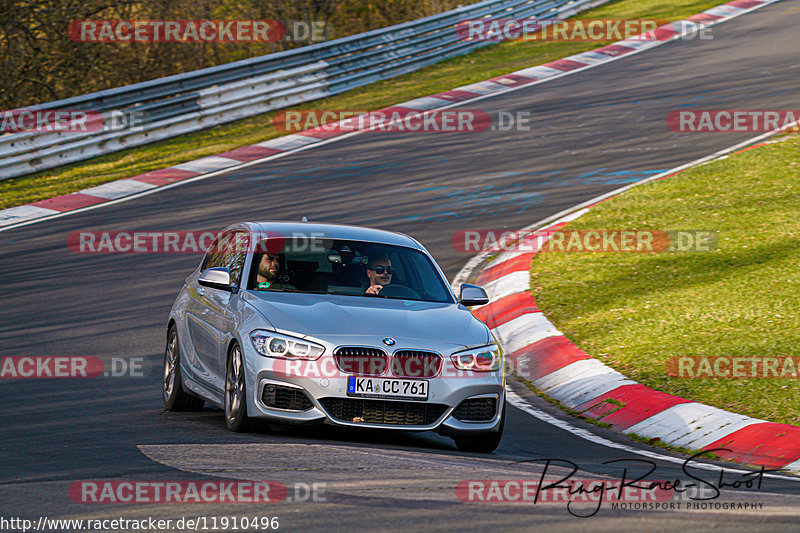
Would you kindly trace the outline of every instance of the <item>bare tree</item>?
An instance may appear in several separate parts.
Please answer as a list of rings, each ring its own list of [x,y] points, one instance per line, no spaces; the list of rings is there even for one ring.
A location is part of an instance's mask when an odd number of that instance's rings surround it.
[[[147,19],[165,20],[208,19],[275,19],[287,22],[305,22],[322,21],[332,30],[325,38],[340,37],[409,20],[451,9],[460,2],[456,0],[0,0],[0,109],[10,109],[105,89],[274,52],[288,47],[303,46],[306,42],[238,43],[145,43],[137,42],[105,43],[72,41],[68,31],[70,22],[82,20]]]

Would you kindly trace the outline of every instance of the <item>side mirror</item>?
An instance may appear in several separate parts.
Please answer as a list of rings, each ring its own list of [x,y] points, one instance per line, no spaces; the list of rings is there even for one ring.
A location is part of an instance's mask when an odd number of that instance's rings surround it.
[[[222,267],[220,268],[209,268],[203,271],[198,279],[198,283],[202,286],[213,288],[230,292],[232,292],[230,272],[228,268]]]
[[[460,294],[459,303],[466,306],[484,305],[489,303],[489,297],[483,288],[476,285],[464,283],[460,288]]]

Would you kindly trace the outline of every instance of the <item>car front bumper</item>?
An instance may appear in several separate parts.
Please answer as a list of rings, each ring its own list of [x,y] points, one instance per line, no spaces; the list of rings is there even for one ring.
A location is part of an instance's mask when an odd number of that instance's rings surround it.
[[[350,427],[412,431],[436,431],[447,436],[459,436],[495,432],[499,430],[505,399],[503,371],[489,372],[458,372],[446,357],[438,377],[428,378],[428,399],[424,401],[399,399],[354,397],[347,394],[347,378],[353,374],[347,374],[338,369],[330,356],[323,355],[317,364],[303,366],[303,371],[288,369],[284,360],[262,356],[248,346],[245,353],[249,416],[286,424],[316,424],[323,423]],[[403,423],[372,423],[366,419],[335,416],[332,405],[358,405],[371,409],[381,409],[404,412],[425,410],[427,421],[408,424],[408,416]],[[301,409],[284,409],[265,404],[263,400],[265,387],[281,387],[283,391],[292,389],[305,395],[309,402]],[[494,413],[491,418],[485,417],[479,421],[458,419],[456,409],[464,400],[494,398]],[[396,377],[389,374],[376,377]]]

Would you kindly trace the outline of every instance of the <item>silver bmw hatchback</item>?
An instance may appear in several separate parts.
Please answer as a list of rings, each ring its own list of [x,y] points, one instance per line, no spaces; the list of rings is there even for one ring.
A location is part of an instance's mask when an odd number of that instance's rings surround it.
[[[472,315],[468,307],[489,302],[484,289],[464,283],[457,299],[439,267],[421,244],[405,234],[334,224],[272,222],[235,224],[220,232],[196,270],[187,278],[171,310],[168,323],[162,389],[166,409],[173,411],[200,410],[206,401],[224,410],[227,428],[246,432],[256,419],[285,424],[319,424],[412,431],[434,431],[452,437],[460,451],[492,452],[500,443],[505,417],[504,356],[488,327]]]

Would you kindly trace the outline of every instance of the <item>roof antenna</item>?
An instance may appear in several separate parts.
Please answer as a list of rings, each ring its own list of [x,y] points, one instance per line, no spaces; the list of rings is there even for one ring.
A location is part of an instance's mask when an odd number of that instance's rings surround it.
[[[308,222],[308,220],[306,216],[303,216],[301,220],[301,222]]]

